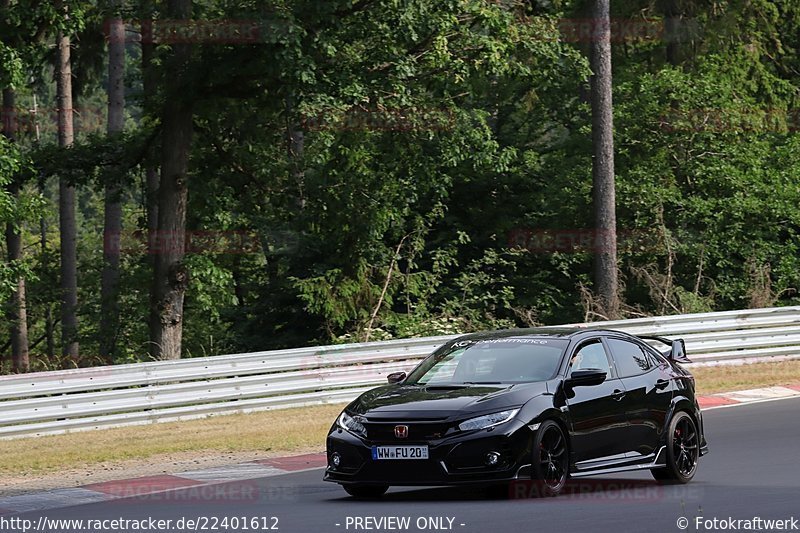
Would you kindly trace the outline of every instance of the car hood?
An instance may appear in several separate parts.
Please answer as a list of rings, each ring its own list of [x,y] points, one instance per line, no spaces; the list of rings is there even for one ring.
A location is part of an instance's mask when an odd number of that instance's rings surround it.
[[[409,385],[390,385],[371,390],[361,395],[350,407],[353,412],[366,416],[369,420],[392,419],[442,419],[475,413],[480,414],[522,405],[532,398],[547,392],[547,382],[487,385],[480,384],[457,387],[444,387]]]

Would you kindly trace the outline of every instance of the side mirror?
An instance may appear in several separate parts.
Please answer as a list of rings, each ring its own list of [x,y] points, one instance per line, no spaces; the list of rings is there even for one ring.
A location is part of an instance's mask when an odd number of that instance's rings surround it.
[[[395,384],[403,381],[407,376],[406,372],[395,372],[387,375],[387,380],[389,384]]]
[[[592,386],[601,384],[606,380],[607,372],[599,369],[582,369],[573,371],[566,381],[565,384],[572,387],[579,386]]]
[[[672,360],[679,363],[688,363],[692,362],[687,358],[686,352],[685,343],[683,339],[677,339],[671,342],[671,348],[669,358]]]

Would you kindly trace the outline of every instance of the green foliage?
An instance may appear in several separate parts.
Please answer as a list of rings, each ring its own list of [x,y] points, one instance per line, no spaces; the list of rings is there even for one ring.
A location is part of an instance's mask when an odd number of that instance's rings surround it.
[[[4,137],[0,137],[0,186],[4,187],[11,183],[15,176],[20,170],[22,166],[19,150],[16,146]],[[4,196],[3,204],[4,208],[2,212],[4,213],[4,217],[8,217],[9,209],[10,204],[4,199],[8,196]],[[6,194],[4,190],[3,194]]]
[[[23,63],[17,50],[0,42],[0,87],[14,87],[23,83],[24,73]]]
[[[790,95],[776,102],[773,93],[764,100],[761,92],[745,90],[751,71],[726,58],[711,55],[704,58],[692,73],[668,68],[619,85],[623,104],[618,107],[620,196],[623,218],[634,228],[662,227],[670,235],[671,251],[664,244],[630,258],[632,265],[655,261],[664,265],[670,253],[675,253],[675,276],[683,281],[685,291],[693,290],[695,300],[706,296],[725,308],[748,307],[758,280],[754,269],[770,268],[768,293],[780,294],[800,285],[797,268],[786,265],[797,255],[798,202],[799,198],[795,133],[787,134],[786,111],[796,105]],[[763,293],[764,304],[777,299]]]
[[[558,38],[559,21],[585,19],[585,3],[466,0],[290,0],[265,2],[194,2],[193,18],[208,21],[257,21],[258,42],[197,42],[193,47],[189,89],[175,96],[165,93],[167,42],[156,45],[152,61],[156,92],[144,96],[139,46],[129,42],[127,133],[114,137],[79,130],[76,145],[66,151],[53,145],[52,125],[38,147],[29,137],[0,151],[0,180],[18,176],[26,182],[18,204],[0,192],[0,218],[22,220],[31,267],[29,288],[32,337],[42,337],[45,309],[58,306],[56,180],[63,177],[79,187],[81,321],[84,352],[96,347],[102,253],[102,189],[110,179],[123,185],[125,234],[133,241],[122,256],[120,362],[146,359],[151,261],[145,250],[144,168],[158,165],[161,109],[192,98],[195,123],[187,215],[188,232],[218,235],[224,249],[191,249],[186,261],[191,276],[185,304],[184,353],[189,356],[317,344],[445,334],[501,327],[583,321],[591,298],[593,244],[572,246],[568,240],[592,235],[591,119],[588,101],[587,43]],[[761,0],[715,4],[679,3],[681,20],[693,27],[667,53],[668,41],[657,38],[613,42],[618,223],[624,311],[630,315],[693,312],[796,303],[800,278],[800,149],[797,130],[800,10],[796,3]],[[55,107],[50,71],[41,68],[58,28],[75,37],[75,73],[84,105],[105,106],[102,26],[107,4],[71,1],[69,21],[47,3],[14,2],[1,19],[0,84],[17,87],[21,106],[29,107],[35,92],[42,107]],[[630,1],[614,4],[614,17],[659,24],[665,16],[659,3]],[[162,17],[152,3],[128,5],[125,17]],[[40,250],[35,214],[45,212],[48,248]],[[9,264],[0,268],[0,286],[7,290],[15,274]],[[36,193],[40,181],[47,204],[43,209]]]
[[[8,224],[18,229],[22,224],[33,219],[40,213],[44,206],[43,200],[38,194],[34,194],[24,191],[16,197],[10,193],[7,187],[14,181],[19,179],[19,174],[30,165],[30,161],[22,154],[18,146],[10,142],[4,137],[0,136],[0,222],[5,228]],[[16,280],[21,276],[36,281],[36,275],[31,269],[29,264],[23,260],[0,264],[0,298],[5,299],[9,298],[16,286]]]

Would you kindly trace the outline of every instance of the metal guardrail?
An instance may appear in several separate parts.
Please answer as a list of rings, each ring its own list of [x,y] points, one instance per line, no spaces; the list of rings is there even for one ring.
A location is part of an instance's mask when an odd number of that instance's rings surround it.
[[[386,374],[410,368],[454,335],[379,342],[327,346],[102,367],[6,376],[0,376],[0,438],[40,435],[157,422],[181,420],[223,414],[348,401],[365,390],[385,382]],[[631,333],[684,338],[689,356],[697,363],[772,357],[800,357],[800,307],[776,308],[656,317],[573,325],[585,327],[617,329]]]

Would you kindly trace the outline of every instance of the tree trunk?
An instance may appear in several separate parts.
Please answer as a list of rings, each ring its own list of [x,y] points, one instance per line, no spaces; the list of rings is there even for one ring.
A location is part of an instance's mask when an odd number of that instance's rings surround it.
[[[148,236],[148,252],[150,255],[151,266],[155,267],[155,257],[157,241],[156,237],[158,228],[159,196],[160,176],[157,168],[147,168],[145,172],[146,176],[146,209]]]
[[[680,25],[681,23],[679,7],[676,0],[663,0],[664,6],[664,33],[666,41],[666,59],[669,64],[675,66],[679,65],[680,59]]]
[[[69,357],[77,364],[79,355],[77,308],[77,232],[75,214],[75,189],[63,176],[59,181],[59,211],[62,303],[61,310],[62,355]],[[57,43],[57,67],[58,135],[59,147],[70,147],[74,141],[72,90],[70,52],[70,38],[59,31]]]
[[[11,324],[12,371],[17,372],[26,372],[30,370],[29,359],[29,350],[27,320],[26,293],[26,282],[22,276],[18,276],[12,295],[8,312],[8,318]],[[15,90],[7,88],[2,91],[2,103],[6,118],[3,122],[3,134],[11,143],[16,140],[16,115]],[[23,250],[20,229],[12,220],[6,224],[6,240],[9,264],[13,265],[21,263]],[[9,192],[16,202],[19,198],[20,182],[15,178],[9,186]]]
[[[45,328],[46,350],[47,361],[52,361],[55,356],[55,346],[54,323],[51,301],[48,297],[44,303]],[[48,241],[47,237],[48,229],[47,215],[44,212],[39,219],[40,241],[40,248],[42,260],[42,267],[44,271],[50,272],[50,264],[48,250]],[[41,141],[39,124],[38,123],[38,103],[36,93],[33,93],[33,109],[36,146],[39,146]],[[46,192],[46,178],[43,173],[39,173],[38,184],[39,193],[44,197]]]
[[[305,173],[303,169],[303,162],[305,142],[304,133],[295,117],[295,103],[293,95],[286,98],[287,150],[287,154],[291,165],[293,181],[297,189],[297,197],[296,201],[297,205],[301,210],[305,208]]]
[[[45,327],[46,349],[46,354],[49,361],[53,360],[56,351],[55,342],[53,311],[49,297],[45,302]],[[48,227],[46,215],[40,216],[40,238],[41,252],[43,259],[43,267],[47,272],[50,264],[48,252],[48,246],[47,235]],[[45,193],[45,185],[44,178],[40,178],[39,189],[43,197]]]
[[[145,169],[146,189],[147,243],[148,261],[154,276],[156,270],[158,223],[158,211],[160,176],[157,168],[149,167]],[[149,318],[149,338],[154,339],[158,336],[160,319],[157,313],[151,312]],[[157,304],[155,284],[149,294],[151,309],[157,309]],[[148,351],[153,358],[159,358],[159,350],[156,344],[150,342]],[[145,87],[145,93],[149,92]]]
[[[166,103],[162,112],[162,134],[161,177],[159,191],[158,230],[158,242],[155,258],[154,286],[155,304],[151,311],[155,334],[151,341],[159,359],[179,359],[181,355],[184,295],[188,282],[188,273],[184,263],[186,223],[186,211],[188,192],[188,166],[192,135],[192,104],[189,98],[189,65],[191,57],[191,44],[175,44],[167,60]],[[177,20],[189,20],[191,16],[191,0],[169,0],[166,17]]]
[[[154,274],[156,266],[158,220],[158,210],[160,178],[158,168],[149,163],[145,171],[145,193],[148,261]],[[142,40],[142,70],[145,113],[152,116],[156,113],[152,96],[157,89],[158,82],[155,70],[152,65],[154,46],[151,40]],[[152,340],[158,336],[160,319],[157,313],[151,311],[149,319],[149,336]],[[150,1],[143,1],[142,6],[141,20],[152,20],[154,7]],[[155,285],[150,292],[150,306],[152,310],[157,308]],[[150,354],[153,358],[159,357],[159,351],[156,345],[152,343],[148,346]]]
[[[615,319],[619,314],[615,196],[612,87],[611,53],[609,7],[609,0],[594,0],[593,13],[593,22],[596,29],[592,45],[590,62],[592,71],[591,88],[593,152],[593,194],[596,236],[595,271],[595,284],[601,308],[601,313],[609,319]]]
[[[101,280],[100,354],[108,363],[113,363],[116,353],[116,346],[119,324],[118,290],[120,275],[120,242],[122,227],[122,219],[121,188],[119,179],[107,180],[105,188],[104,237],[104,263]],[[124,88],[125,30],[123,22],[116,11],[121,7],[118,0],[111,6],[116,10],[109,26],[108,111],[107,133],[111,136],[122,132],[124,128],[125,95]]]

